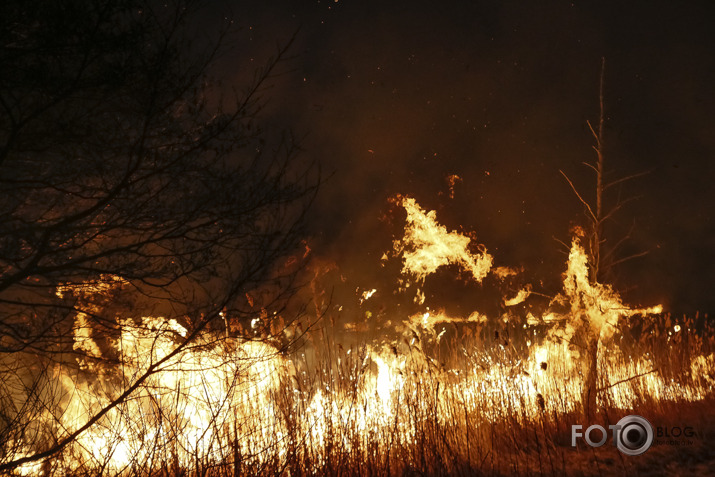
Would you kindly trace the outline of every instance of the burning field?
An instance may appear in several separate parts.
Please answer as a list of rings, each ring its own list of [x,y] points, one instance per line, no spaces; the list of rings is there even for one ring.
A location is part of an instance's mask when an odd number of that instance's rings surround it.
[[[17,475],[605,475],[615,472],[659,473],[662,462],[675,462],[673,469],[705,470],[713,461],[710,424],[715,378],[715,331],[705,317],[672,317],[655,304],[647,308],[630,308],[609,285],[589,280],[589,263],[579,237],[575,235],[564,266],[562,291],[544,302],[541,313],[527,304],[533,291],[529,284],[513,289],[520,271],[495,265],[499,260],[468,236],[448,229],[411,197],[396,197],[395,204],[406,213],[404,232],[382,258],[399,266],[395,292],[410,298],[414,314],[386,311],[384,290],[356,288],[350,303],[334,303],[325,284],[335,279],[336,269],[313,267],[313,307],[292,323],[258,310],[244,328],[224,313],[221,327],[199,333],[187,347],[177,347],[189,334],[187,325],[158,316],[119,317],[111,337],[101,335],[88,317],[101,314],[96,296],[110,297],[129,284],[109,276],[96,283],[58,287],[57,295],[72,294],[84,304],[85,312],[76,314],[72,328],[73,347],[83,358],[61,357],[28,366],[28,356],[2,362],[4,410],[15,409],[14,422],[3,431],[2,467]],[[613,424],[629,413],[645,416],[658,430],[688,429],[687,443],[659,442],[641,458],[621,456],[610,443],[603,447],[572,446],[571,425]],[[450,316],[438,308],[426,306],[423,288],[439,268],[457,276],[477,295],[486,279],[508,291],[501,299],[501,315],[491,317],[476,310],[465,316]],[[59,443],[66,443],[48,459],[36,457]],[[595,336],[595,349],[587,343]]]
[[[713,191],[715,48],[709,3],[547,2],[461,0],[456,2],[312,1],[3,0],[0,4],[0,476],[226,477],[231,476],[495,476],[715,475],[715,321],[703,311],[713,312]]]

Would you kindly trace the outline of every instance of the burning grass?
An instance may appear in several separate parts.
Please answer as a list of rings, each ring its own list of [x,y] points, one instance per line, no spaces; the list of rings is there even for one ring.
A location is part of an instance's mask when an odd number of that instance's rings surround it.
[[[574,240],[562,291],[543,314],[519,314],[512,308],[528,297],[529,289],[505,301],[503,316],[490,318],[475,312],[463,318],[427,310],[408,316],[391,316],[384,336],[370,338],[357,326],[346,326],[329,311],[306,333],[293,326],[281,331],[292,339],[281,342],[205,332],[179,353],[172,352],[189,330],[177,322],[149,317],[119,320],[117,336],[98,344],[85,315],[75,318],[74,347],[84,358],[71,367],[72,356],[45,362],[42,375],[27,367],[24,356],[2,362],[4,401],[1,462],[9,462],[40,452],[73,433],[102,408],[110,410],[52,458],[25,463],[12,471],[23,475],[377,475],[601,475],[647,471],[658,462],[679,463],[685,455],[693,472],[715,460],[707,443],[713,431],[711,406],[715,400],[715,329],[706,316],[676,318],[654,309],[628,309],[610,287],[589,281],[583,251]],[[416,270],[418,284],[443,265],[457,265],[480,281],[489,273],[508,275],[506,268],[491,270],[493,260],[482,246],[478,252],[470,251],[469,241],[439,225],[434,213],[424,213],[414,201],[403,203],[411,219],[405,241],[395,242],[397,253],[406,253],[403,271]],[[638,458],[622,456],[610,445],[595,449],[571,446],[570,425],[611,424],[632,413],[643,415],[655,426],[690,426],[696,431],[686,450],[661,444]],[[582,336],[598,337],[595,387],[597,410],[592,422],[584,422],[583,398],[590,370],[583,358],[588,349]],[[359,306],[374,295],[375,289],[363,294],[359,305],[343,313],[350,325],[366,319]],[[151,368],[149,379],[131,391],[128,384]],[[421,307],[425,296],[418,289],[416,304]],[[33,381],[34,376],[46,376],[45,382]],[[17,403],[36,403],[25,409]]]
[[[314,344],[289,358],[266,344],[245,342],[231,349],[215,347],[192,349],[178,357],[146,385],[54,459],[18,469],[18,473],[61,475],[234,475],[238,472],[254,475],[453,475],[569,474],[584,459],[613,459],[609,449],[588,450],[570,448],[570,424],[582,423],[579,404],[583,374],[564,354],[570,352],[535,329],[520,332],[530,338],[520,343],[496,339],[485,329],[438,338],[439,332],[411,327],[404,339],[390,346],[339,347],[329,327],[309,332]],[[646,416],[652,423],[675,422],[696,427],[700,442],[711,429],[703,428],[701,418],[693,414],[712,404],[715,381],[715,329],[695,329],[705,319],[683,319],[673,326],[671,316],[652,318],[653,329],[636,337],[629,335],[603,349],[598,421],[607,425],[632,412]],[[54,432],[60,436],[80,423],[111,394],[104,376],[91,383],[62,377],[61,414],[43,416],[48,424],[56,417]],[[643,461],[621,461],[623,470]],[[519,337],[516,325],[503,333]],[[598,475],[587,464],[583,473]],[[149,360],[145,349],[135,357]]]

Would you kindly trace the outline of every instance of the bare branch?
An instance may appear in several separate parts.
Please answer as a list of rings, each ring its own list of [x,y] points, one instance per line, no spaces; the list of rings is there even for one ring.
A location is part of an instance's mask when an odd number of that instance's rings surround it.
[[[25,382],[50,383],[37,386],[65,386],[48,372],[92,382],[98,378],[81,366],[89,362],[117,371],[123,351],[113,340],[121,338],[127,319],[146,334],[145,323],[157,317],[186,326],[186,339],[172,338],[163,358],[145,367],[117,372],[122,383],[111,400],[96,400],[78,425],[63,422],[63,396],[40,389],[12,395],[0,385],[0,403],[13,402],[12,427],[0,426],[0,473],[59,453],[149,383],[168,360],[200,343],[239,338],[243,325],[259,313],[282,312],[299,285],[294,277],[307,256],[298,257],[306,214],[320,183],[319,168],[311,161],[297,162],[299,149],[290,135],[269,131],[258,115],[268,84],[285,58],[295,35],[259,68],[247,70],[248,88],[224,109],[222,98],[217,103],[208,73],[228,32],[219,26],[215,40],[195,41],[187,15],[193,10],[181,0],[155,8],[142,2],[102,2],[91,8],[72,3],[38,9],[15,0],[0,23],[14,26],[7,36],[14,47],[0,70],[0,307],[1,361],[27,366]],[[236,326],[215,335],[212,321],[229,309]],[[35,413],[41,411],[47,422],[45,435],[25,431],[38,424]],[[50,371],[25,362],[28,355],[58,367]],[[262,291],[255,309],[245,304],[247,292]],[[76,346],[82,339],[95,342],[96,352]]]
[[[609,183],[604,185],[604,190],[605,190],[613,186],[636,178],[642,177],[652,172],[652,170],[647,170],[649,171],[645,171],[620,178]]]
[[[614,266],[625,262],[636,258],[642,257],[648,254],[650,252],[647,250],[645,251],[644,251],[627,256],[615,261],[611,262],[610,265],[612,267]]]
[[[567,181],[571,187],[572,190],[582,204],[587,210],[590,216],[594,222],[598,222],[597,218],[587,201],[584,200],[572,182],[562,170],[558,170]]]
[[[599,149],[601,145],[600,138],[600,134],[595,131],[589,120],[586,120],[587,124],[589,128],[589,129],[596,140],[597,143],[595,147],[593,145],[594,149],[598,150]]]
[[[567,251],[570,249],[570,245],[561,240],[554,236],[552,236],[553,239],[563,246],[565,251]]]
[[[603,216],[602,221],[605,221],[611,218],[620,210],[627,204],[639,199],[643,196],[632,196],[620,201]]]
[[[597,389],[597,392],[601,392],[611,388],[619,385],[639,378],[656,372],[660,369],[659,368],[655,368],[649,371],[637,374],[633,376],[626,378],[620,380],[607,386]]]
[[[594,172],[598,173],[598,169],[593,165],[589,163],[584,161],[582,164],[588,167],[594,171]]]

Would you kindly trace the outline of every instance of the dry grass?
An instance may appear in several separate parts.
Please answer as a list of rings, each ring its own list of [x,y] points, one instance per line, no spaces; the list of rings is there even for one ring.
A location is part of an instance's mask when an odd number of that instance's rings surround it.
[[[249,367],[261,364],[244,361],[239,374],[253,379],[236,382],[223,404],[229,410],[204,423],[211,431],[209,439],[199,442],[189,416],[180,414],[184,396],[179,389],[159,392],[146,391],[141,406],[123,408],[133,434],[116,436],[115,452],[122,440],[133,440],[133,454],[119,460],[110,452],[98,454],[85,443],[71,447],[62,455],[39,466],[19,470],[46,475],[191,475],[214,476],[255,475],[397,476],[488,475],[656,475],[697,474],[715,463],[711,442],[715,428],[715,392],[715,331],[706,317],[674,319],[667,316],[626,322],[616,340],[603,348],[598,422],[582,423],[579,402],[581,379],[579,366],[568,346],[544,342],[545,329],[525,328],[519,323],[500,325],[500,334],[492,328],[474,329],[454,325],[447,334],[410,328],[387,344],[342,346],[331,329],[312,330],[309,341],[289,358],[274,355],[261,360],[262,372],[251,375]],[[582,445],[571,447],[571,424],[611,424],[632,413],[643,415],[656,427],[692,426],[696,433],[687,446],[657,445],[640,457],[622,456],[611,444],[595,449]],[[246,394],[247,385],[262,390]],[[279,360],[282,366],[264,366]]]

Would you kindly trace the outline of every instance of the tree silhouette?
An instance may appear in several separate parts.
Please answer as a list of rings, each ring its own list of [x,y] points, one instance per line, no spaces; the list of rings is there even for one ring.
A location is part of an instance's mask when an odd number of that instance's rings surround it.
[[[185,336],[176,338],[172,357],[188,346],[202,333],[222,325],[228,334],[227,316],[239,323],[255,314],[255,309],[280,303],[292,286],[290,271],[279,261],[295,251],[302,236],[302,218],[318,184],[317,167],[298,161],[298,147],[289,135],[274,135],[260,128],[261,91],[286,53],[289,43],[255,73],[250,86],[227,101],[211,88],[208,71],[231,28],[228,23],[210,42],[191,32],[191,19],[196,7],[191,2],[113,1],[7,1],[0,5],[0,379],[0,471],[53,456],[134,391],[171,356],[152,362],[142,373],[121,384],[107,406],[92,413],[86,422],[47,440],[31,422],[51,406],[54,393],[50,371],[91,361],[109,366],[119,363],[110,346],[126,326],[142,326],[141,316],[157,316],[176,321],[188,330]],[[100,349],[92,354],[76,342],[84,332]],[[262,304],[246,298],[248,292],[264,289]],[[131,323],[117,318],[135,317]]]

